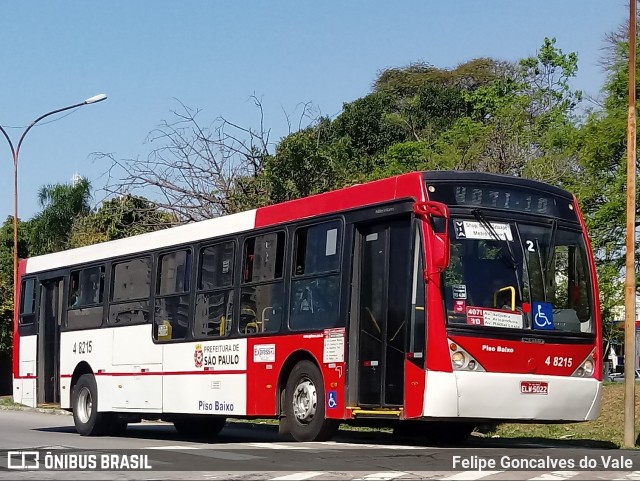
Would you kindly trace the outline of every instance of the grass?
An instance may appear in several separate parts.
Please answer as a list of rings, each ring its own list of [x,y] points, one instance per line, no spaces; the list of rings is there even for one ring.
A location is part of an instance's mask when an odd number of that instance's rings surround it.
[[[20,404],[14,402],[12,396],[0,396],[0,406],[20,406]]]
[[[603,385],[603,393],[600,415],[596,420],[582,423],[564,424],[500,424],[491,435],[501,438],[526,438],[539,440],[551,439],[595,441],[608,444],[612,447],[620,447],[623,442],[624,420],[624,383],[611,382]],[[640,397],[638,392],[640,384],[636,384],[635,413],[635,433],[640,432]]]

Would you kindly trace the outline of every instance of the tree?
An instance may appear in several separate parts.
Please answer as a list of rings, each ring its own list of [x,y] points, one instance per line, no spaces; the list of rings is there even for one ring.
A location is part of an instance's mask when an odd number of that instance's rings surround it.
[[[173,120],[163,122],[148,136],[149,143],[160,144],[144,159],[117,160],[111,154],[98,154],[111,162],[106,190],[109,195],[135,194],[140,189],[145,196],[152,198],[159,209],[173,213],[176,222],[183,223],[207,219],[236,212],[240,209],[257,206],[266,199],[264,183],[260,181],[265,161],[269,156],[269,132],[264,125],[263,109],[259,100],[254,95],[253,99],[260,115],[260,125],[258,129],[246,128],[220,117],[209,126],[203,126],[198,118],[200,111],[180,103],[180,110],[171,110]]]
[[[114,240],[158,230],[174,225],[177,221],[175,215],[159,210],[157,206],[145,198],[131,195],[124,195],[103,202],[96,211],[76,218],[73,224],[69,237],[68,248],[74,248]]]
[[[43,186],[39,191],[38,198],[42,211],[35,215],[31,222],[30,255],[38,255],[58,251],[67,247],[72,226],[77,217],[87,215],[91,210],[89,202],[91,198],[90,183],[87,179],[81,178],[71,183],[50,185]]]
[[[11,345],[14,307],[13,300],[13,217],[9,216],[0,228],[0,357],[11,353]],[[24,258],[28,256],[29,227],[27,223],[20,221],[18,223],[18,252],[19,258]]]
[[[603,99],[600,103],[602,108],[591,112],[581,128],[578,146],[579,170],[568,185],[575,192],[583,210],[595,255],[601,298],[601,303],[606,339],[617,339],[621,334],[611,322],[614,318],[614,309],[623,303],[623,268],[625,264],[626,248],[626,137],[628,77],[628,46],[625,27],[623,36],[618,32],[609,35],[609,47],[606,51],[603,61],[608,73],[602,92]],[[636,265],[640,257],[636,246]]]

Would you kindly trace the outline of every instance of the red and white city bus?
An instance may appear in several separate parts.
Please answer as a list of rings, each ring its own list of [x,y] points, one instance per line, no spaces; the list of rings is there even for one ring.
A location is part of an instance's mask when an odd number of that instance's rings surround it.
[[[223,217],[95,245],[22,260],[14,336],[13,389],[15,401],[22,404],[57,403],[73,412],[76,429],[81,435],[114,434],[142,418],[172,421],[180,432],[218,433],[228,417],[275,418],[299,441],[329,439],[340,422],[384,422],[463,439],[477,422],[574,422],[594,419],[599,415],[602,377],[601,325],[594,260],[576,198],[564,190],[526,179],[481,173],[440,171],[411,173]]]

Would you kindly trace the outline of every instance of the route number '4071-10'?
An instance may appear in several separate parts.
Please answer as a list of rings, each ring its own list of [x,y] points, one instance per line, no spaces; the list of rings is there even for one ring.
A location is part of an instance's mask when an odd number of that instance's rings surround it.
[[[74,342],[72,352],[75,354],[84,354],[91,353],[92,351],[92,341],[90,340],[88,341]]]
[[[554,357],[548,356],[545,361],[545,365],[549,366],[553,365],[555,367],[572,367],[573,363],[573,359],[569,357],[565,357],[557,356]]]

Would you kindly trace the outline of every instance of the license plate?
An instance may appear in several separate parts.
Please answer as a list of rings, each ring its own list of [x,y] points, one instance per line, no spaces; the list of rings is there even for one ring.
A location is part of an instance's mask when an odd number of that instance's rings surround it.
[[[520,389],[522,394],[535,394],[548,395],[548,382],[526,381],[520,381]]]

